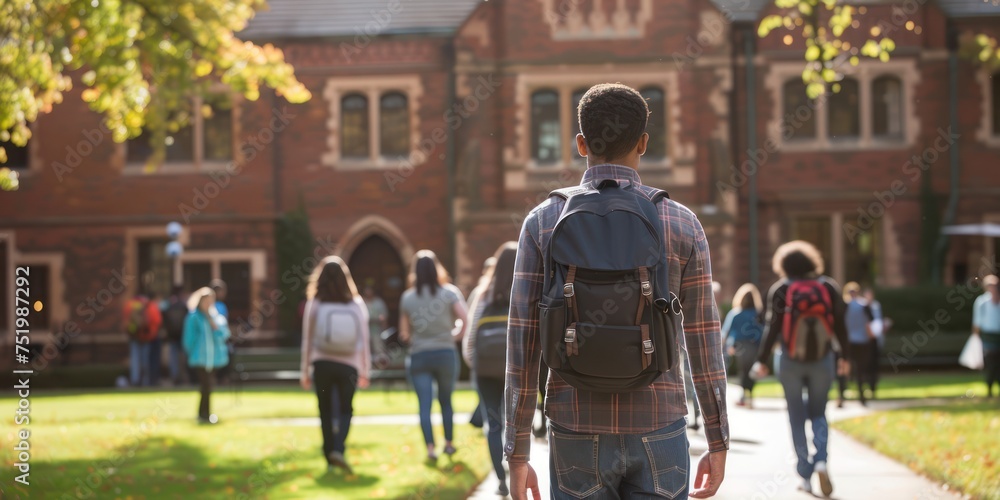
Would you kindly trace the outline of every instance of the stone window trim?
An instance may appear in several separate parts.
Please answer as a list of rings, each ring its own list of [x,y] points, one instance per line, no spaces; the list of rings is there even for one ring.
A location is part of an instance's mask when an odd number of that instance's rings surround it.
[[[989,147],[994,148],[1000,148],[1000,130],[993,130],[993,107],[994,99],[1000,98],[1000,96],[994,96],[992,90],[992,76],[995,74],[1000,75],[1000,72],[992,72],[984,68],[980,68],[976,73],[976,79],[979,85],[982,98],[980,101],[981,115],[980,123],[976,134],[979,141]]]
[[[400,168],[401,163],[408,162],[410,166],[417,166],[427,160],[417,147],[421,140],[419,109],[419,104],[423,91],[423,86],[419,74],[406,75],[333,77],[328,79],[322,96],[326,99],[329,112],[327,122],[327,150],[323,153],[321,158],[323,165],[339,170],[387,170]],[[379,128],[382,96],[396,91],[406,97],[410,123],[410,153],[408,158],[387,158],[382,156],[380,144],[381,136]],[[360,94],[368,99],[369,127],[369,158],[365,159],[342,158],[340,144],[340,110],[342,98],[350,94]]]
[[[539,0],[541,4],[542,14],[550,29],[550,36],[555,41],[636,39],[643,38],[653,17],[653,0],[639,0],[639,10],[632,13],[623,0],[593,0],[593,8],[586,17],[579,8],[580,0]],[[604,4],[614,5],[614,10],[609,17]]]
[[[48,301],[42,306],[49,310],[49,330],[31,328],[32,343],[41,344],[50,340],[53,334],[52,327],[62,325],[69,317],[69,309],[65,301],[65,290],[63,276],[65,265],[65,255],[61,252],[19,252],[16,243],[16,235],[14,231],[0,231],[0,245],[7,245],[7,274],[10,278],[12,284],[15,277],[15,269],[20,266],[43,265],[49,267],[49,282],[47,286],[50,291]],[[0,326],[0,345],[4,344],[8,337],[12,345],[15,338],[15,302],[12,297],[9,304],[1,305],[8,308],[8,324]],[[12,295],[14,289],[10,288]]]
[[[226,87],[220,84],[212,86],[210,93],[228,93],[231,99],[232,147],[233,158],[229,161],[209,160],[204,160],[204,118],[199,111],[204,101],[201,96],[192,96],[192,108],[196,111],[191,122],[194,152],[192,161],[164,161],[154,169],[147,169],[145,163],[135,162],[129,162],[127,156],[127,143],[118,144],[116,153],[119,164],[123,165],[122,174],[128,176],[165,175],[176,175],[219,172],[224,171],[232,164],[240,164],[244,161],[240,147],[241,121],[241,105],[244,101],[243,95],[229,92]]]
[[[765,88],[770,91],[772,104],[771,115],[767,125],[767,138],[782,151],[791,152],[880,150],[908,149],[915,144],[920,131],[920,125],[913,100],[920,77],[915,60],[901,59],[886,62],[874,61],[861,61],[858,66],[843,65],[840,69],[845,76],[855,79],[859,86],[860,136],[856,139],[831,139],[828,135],[828,116],[826,98],[822,96],[814,101],[815,106],[811,107],[816,130],[815,138],[785,140],[782,133],[784,117],[784,84],[793,78],[801,78],[803,63],[798,61],[772,62],[764,81]],[[898,78],[902,85],[902,99],[903,139],[873,137],[873,122],[872,87],[875,80],[883,76],[893,76]]]
[[[563,170],[582,170],[586,164],[576,160],[577,154],[575,141],[568,140],[570,131],[574,130],[575,111],[572,107],[572,94],[576,89],[589,87],[607,80],[595,75],[606,74],[608,68],[581,68],[573,72],[551,73],[522,73],[517,75],[515,85],[515,116],[514,145],[504,147],[504,163],[515,168],[519,167],[528,172],[542,173]],[[657,161],[643,162],[643,170],[667,170],[676,162],[688,162],[694,160],[695,149],[693,144],[682,142],[679,133],[681,129],[681,113],[678,75],[676,71],[631,72],[617,72],[617,80],[638,90],[653,87],[660,89],[664,94],[665,105],[666,151],[666,157]],[[562,144],[562,161],[554,163],[538,164],[532,157],[530,132],[531,106],[531,96],[538,90],[554,90],[560,98],[560,135],[564,140]]]

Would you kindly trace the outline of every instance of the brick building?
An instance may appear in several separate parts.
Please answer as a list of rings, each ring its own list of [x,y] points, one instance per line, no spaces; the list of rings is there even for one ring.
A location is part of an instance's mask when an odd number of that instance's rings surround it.
[[[278,269],[275,222],[301,203],[306,208],[319,255],[334,252],[348,260],[358,282],[373,284],[392,307],[405,286],[405,270],[415,249],[435,250],[468,292],[485,260],[502,241],[516,239],[523,216],[552,189],[577,182],[586,164],[572,150],[576,102],[590,85],[615,80],[639,88],[650,104],[650,149],[640,167],[644,182],[663,188],[700,215],[712,245],[714,270],[726,296],[751,277],[754,259],[758,281],[770,282],[769,257],[778,244],[790,238],[810,239],[824,251],[833,277],[892,286],[917,283],[921,224],[920,177],[929,171],[942,211],[955,186],[957,223],[1000,221],[1000,175],[992,170],[1000,157],[1000,80],[962,59],[952,65],[954,35],[965,32],[1000,35],[1000,8],[978,0],[860,1],[857,33],[889,32],[898,45],[891,61],[843,65],[842,92],[809,103],[800,80],[803,46],[795,32],[780,30],[763,40],[756,37],[756,23],[772,9],[766,0],[455,0],[339,1],[334,7],[314,0],[272,0],[242,34],[247,38],[280,46],[314,99],[294,106],[269,93],[252,103],[220,93],[192,105],[212,105],[213,113],[172,136],[163,164],[148,165],[149,147],[141,138],[117,145],[79,97],[79,87],[36,124],[28,147],[11,151],[11,166],[21,170],[20,190],[0,195],[0,327],[4,344],[12,342],[14,268],[32,264],[31,292],[46,305],[34,318],[37,344],[52,327],[73,320],[81,329],[70,355],[84,361],[121,347],[120,300],[142,286],[166,292],[173,273],[190,288],[220,277],[229,283],[232,317],[244,320],[257,315],[249,340],[263,345],[276,339],[275,291],[281,281],[299,282],[308,269]],[[997,246],[993,239],[952,238],[944,275],[951,282],[973,274]],[[165,224],[181,221],[184,252],[175,263],[165,254]],[[956,79],[955,124],[951,124],[950,78]],[[757,172],[755,197],[744,174]]]

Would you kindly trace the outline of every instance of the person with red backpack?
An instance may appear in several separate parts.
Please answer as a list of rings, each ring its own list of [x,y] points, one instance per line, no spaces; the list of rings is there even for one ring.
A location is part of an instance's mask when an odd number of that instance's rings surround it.
[[[135,386],[150,386],[150,344],[158,335],[162,320],[158,305],[155,301],[151,301],[146,295],[140,292],[126,302],[123,311],[123,321],[125,332],[128,336],[130,345],[130,385]]]
[[[825,412],[835,372],[846,372],[846,360],[835,361],[835,354],[843,351],[848,342],[844,318],[845,305],[838,285],[830,278],[823,275],[823,259],[815,247],[806,241],[792,241],[780,246],[773,257],[773,270],[781,279],[771,287],[766,305],[764,336],[753,371],[756,379],[767,375],[766,362],[779,340],[782,350],[775,360],[775,371],[783,388],[788,409],[794,450],[797,456],[797,471],[802,479],[799,489],[811,493],[811,476],[817,473],[822,493],[828,497],[833,490],[827,467],[828,424]],[[810,458],[805,429],[806,419],[812,421],[814,453]],[[803,388],[809,396],[803,399]]]

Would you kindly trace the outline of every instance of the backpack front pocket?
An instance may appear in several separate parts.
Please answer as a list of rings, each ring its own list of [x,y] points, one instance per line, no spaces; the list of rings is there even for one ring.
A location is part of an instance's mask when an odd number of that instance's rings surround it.
[[[568,363],[573,370],[583,375],[606,378],[634,378],[642,372],[643,340],[640,326],[623,326],[601,325],[590,323],[577,323],[577,332],[579,343],[579,353],[568,358]]]

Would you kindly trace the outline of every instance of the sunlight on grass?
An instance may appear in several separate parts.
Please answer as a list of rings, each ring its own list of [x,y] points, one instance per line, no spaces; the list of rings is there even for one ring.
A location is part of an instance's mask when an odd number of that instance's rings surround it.
[[[978,397],[986,395],[985,385],[982,381],[982,375],[977,372],[937,373],[919,373],[884,375],[880,378],[877,395],[879,399],[909,399],[967,397]],[[783,397],[783,392],[780,384],[775,377],[769,377],[757,383],[753,391],[754,397]],[[847,397],[853,399],[857,397],[856,384],[852,383],[848,386]],[[830,395],[831,400],[837,399],[837,383],[834,382]]]
[[[916,471],[948,484],[975,498],[993,499],[1000,498],[1000,403],[957,401],[946,406],[913,408],[885,412],[835,423],[835,427],[846,432],[882,453],[899,461]]]
[[[244,391],[237,406],[225,392],[213,398],[213,409],[223,420],[218,426],[200,426],[195,423],[196,395],[186,391],[49,396],[40,395],[32,399],[31,446],[31,488],[13,491],[39,498],[56,497],[67,492],[71,497],[170,498],[403,498],[419,492],[426,498],[462,498],[491,470],[483,432],[456,418],[455,426],[457,454],[451,459],[443,457],[433,466],[424,463],[425,451],[419,425],[352,425],[346,455],[354,470],[354,475],[326,471],[319,426],[273,425],[257,419],[273,417],[316,417],[315,396],[303,391]],[[416,398],[410,392],[366,391],[354,401],[360,414],[416,414]],[[14,471],[14,429],[10,425],[0,432],[0,461],[7,470]],[[456,411],[470,411],[475,404],[475,394],[465,390],[456,397]],[[441,426],[436,429],[439,450],[443,445]],[[12,398],[2,398],[0,404],[11,405]]]

